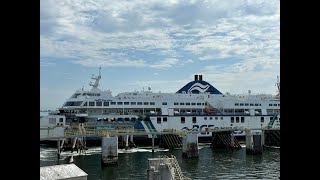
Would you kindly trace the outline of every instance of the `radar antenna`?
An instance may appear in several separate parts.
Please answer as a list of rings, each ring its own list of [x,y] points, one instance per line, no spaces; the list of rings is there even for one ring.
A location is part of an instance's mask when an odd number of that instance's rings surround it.
[[[95,80],[95,82],[94,83],[90,82],[89,85],[92,86],[92,90],[97,89],[98,89],[100,78],[101,80],[101,65],[99,68],[99,76],[94,77],[94,75],[92,75],[91,79]]]

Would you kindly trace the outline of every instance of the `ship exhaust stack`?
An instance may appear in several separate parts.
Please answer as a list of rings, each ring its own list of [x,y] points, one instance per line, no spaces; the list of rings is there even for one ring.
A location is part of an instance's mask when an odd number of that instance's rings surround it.
[[[199,75],[199,80],[202,81],[202,75]]]
[[[194,75],[194,76],[195,79],[193,80],[198,81],[198,75]]]

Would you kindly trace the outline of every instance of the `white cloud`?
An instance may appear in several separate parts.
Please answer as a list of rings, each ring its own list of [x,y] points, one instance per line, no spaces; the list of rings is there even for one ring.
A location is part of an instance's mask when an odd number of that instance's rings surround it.
[[[197,1],[159,0],[145,1],[141,0],[125,1],[79,0],[58,1],[48,0],[41,1],[40,14],[40,26],[41,30],[40,41],[41,62],[48,58],[56,58],[91,67],[100,65],[121,67],[128,66],[138,67],[171,68],[177,66],[177,60],[184,51],[191,53],[194,61],[199,60],[210,60],[228,58],[234,58],[245,60],[254,58],[269,59],[279,59],[279,28],[279,6],[279,0],[261,1],[254,1],[240,0],[231,2],[215,0],[207,1]],[[128,52],[143,51],[145,53],[137,58]],[[150,63],[150,57],[158,56],[158,62]],[[171,61],[162,59],[175,59]],[[154,52],[160,52],[156,56]]]
[[[165,68],[169,68],[176,64],[177,64],[178,60],[176,59],[171,58],[169,59],[165,59],[161,61],[158,63],[156,63],[149,66],[155,68],[161,68],[159,69]]]

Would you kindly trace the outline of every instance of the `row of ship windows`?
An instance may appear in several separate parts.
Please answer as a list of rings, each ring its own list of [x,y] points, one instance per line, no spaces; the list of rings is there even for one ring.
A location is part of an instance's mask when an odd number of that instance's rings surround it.
[[[130,105],[128,104],[135,105],[155,105],[155,102],[111,102],[103,101],[105,102],[99,101],[96,102],[92,101],[90,102],[85,102],[83,106],[101,106],[118,105]],[[67,102],[65,106],[80,106],[82,103],[82,101],[78,101],[74,102]],[[181,106],[182,105],[207,105],[207,103],[180,103]],[[167,102],[162,102],[162,105],[167,105]],[[179,105],[179,103],[176,103],[175,101],[174,105]]]
[[[240,103],[235,103],[235,106],[240,106],[238,105],[243,106],[249,106],[249,103],[242,103],[238,104]],[[250,106],[261,106],[261,104],[255,104],[251,103]],[[280,104],[269,104],[269,106],[280,106]]]
[[[231,117],[230,120],[231,123],[245,123],[245,117]],[[192,123],[196,123],[197,121],[196,117],[192,117]],[[158,117],[157,120],[157,124],[161,124],[161,117]],[[185,117],[181,117],[181,122],[182,124],[185,123]],[[264,117],[260,117],[261,119],[260,118],[261,123],[264,123]],[[166,122],[167,120],[166,116],[164,119],[163,117],[163,121]],[[217,121],[219,117],[215,117],[215,118]],[[274,119],[272,118],[274,117],[270,117],[270,120]],[[207,118],[208,117],[204,117],[205,121]],[[220,117],[221,120],[223,120],[223,117]],[[276,120],[279,118],[275,117],[275,121]],[[212,120],[212,117],[209,118]],[[279,120],[280,122],[280,117]]]
[[[245,117],[231,117],[230,122],[233,123],[245,123]],[[116,118],[110,118],[110,120],[111,122],[116,121],[130,121],[135,122],[136,120],[136,118]],[[167,122],[167,117],[162,117],[164,118],[158,117],[157,118],[157,124],[161,124],[162,120],[163,122]],[[197,123],[197,117],[192,117],[192,123]],[[183,125],[186,121],[185,117],[181,117],[181,122]],[[109,121],[108,118],[100,119],[100,118],[96,121],[101,121],[101,120],[105,121]],[[264,123],[264,117],[261,117],[261,123]],[[150,119],[146,118],[143,120],[147,121]],[[49,119],[52,120],[49,122],[53,123],[53,119]],[[60,118],[60,122],[62,122],[62,118]],[[141,121],[143,119],[139,118],[137,118]],[[215,117],[216,120],[218,120],[218,117]],[[220,117],[221,121],[223,118],[224,117]],[[270,121],[271,120],[274,118],[270,117]],[[279,119],[276,116],[275,120]],[[209,118],[212,119],[212,117]],[[280,117],[279,120],[280,122]],[[206,116],[205,118],[207,118]]]

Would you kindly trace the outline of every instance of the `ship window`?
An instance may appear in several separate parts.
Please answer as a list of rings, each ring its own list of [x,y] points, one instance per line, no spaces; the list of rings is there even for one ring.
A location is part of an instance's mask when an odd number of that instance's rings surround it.
[[[236,103],[235,102],[235,106],[238,106],[240,104]]]
[[[157,124],[161,124],[161,117],[158,117],[157,120]]]
[[[196,123],[196,117],[192,117],[192,123]]]
[[[63,122],[63,118],[59,118],[59,122]]]
[[[201,103],[197,103],[197,105],[201,105]]]
[[[236,117],[236,123],[239,123],[239,117]]]
[[[144,120],[145,121],[149,121],[149,118],[145,117]]]
[[[117,119],[118,123],[120,120],[122,123],[123,119],[124,118],[120,117],[118,118]]]
[[[167,105],[167,102],[162,102],[162,105]]]
[[[207,120],[207,117],[204,117],[204,120]]]
[[[205,105],[203,102],[202,105]]]
[[[240,106],[243,106],[245,104],[241,103],[240,102]]]
[[[190,105],[190,103],[186,103],[186,105]]]
[[[261,123],[264,123],[264,117],[261,117]]]
[[[71,98],[77,98],[80,94],[81,93],[77,93]]]
[[[280,106],[280,104],[277,105]]]
[[[81,105],[83,101],[69,101],[71,102],[67,102],[65,106],[80,106]]]
[[[207,105],[207,103],[204,104]]]
[[[234,123],[234,117],[231,117],[231,123]]]
[[[185,117],[181,117],[181,123],[185,123]]]
[[[87,102],[85,102],[83,106],[87,106]]]
[[[102,102],[100,101],[101,102],[96,102],[96,106],[102,106]]]
[[[272,104],[269,104],[269,106],[272,106]]]
[[[174,105],[179,105],[179,103],[178,102],[174,102]]]
[[[223,120],[223,117],[220,117],[220,120]]]
[[[191,103],[191,105],[196,105],[196,103]]]
[[[144,105],[148,105],[149,103],[148,102],[144,102]]]
[[[250,104],[250,106],[253,106],[253,104]]]
[[[122,105],[122,102],[117,102],[117,105]]]
[[[245,103],[245,106],[249,106],[249,104],[247,103]]]
[[[136,105],[136,102],[131,102],[131,105]]]
[[[56,118],[49,118],[49,124],[56,124]]]
[[[167,117],[163,117],[163,122],[167,122]]]
[[[111,102],[111,105],[116,105],[116,102]]]
[[[261,104],[258,105],[261,106]]]
[[[137,105],[142,105],[142,102],[137,102]]]
[[[258,106],[258,104],[255,104],[255,106]]]
[[[123,120],[127,121],[131,120],[127,117]]]
[[[105,118],[102,120],[107,122],[108,120],[108,118]]]
[[[89,106],[94,106],[95,102],[89,102]]]
[[[185,104],[181,102],[180,105],[184,105]]]
[[[109,102],[103,102],[103,106],[109,106]]]
[[[129,102],[124,102],[124,105],[129,105]]]
[[[277,106],[277,104],[274,104],[274,106]]]
[[[137,120],[135,119],[137,118],[133,117],[131,118],[132,122],[135,122]]]
[[[244,117],[241,117],[241,123],[244,123],[244,119],[245,121]]]
[[[210,120],[212,120],[212,117],[210,117]]]
[[[155,105],[155,102],[150,102],[150,105]]]
[[[215,117],[215,120],[218,120],[218,117]]]

